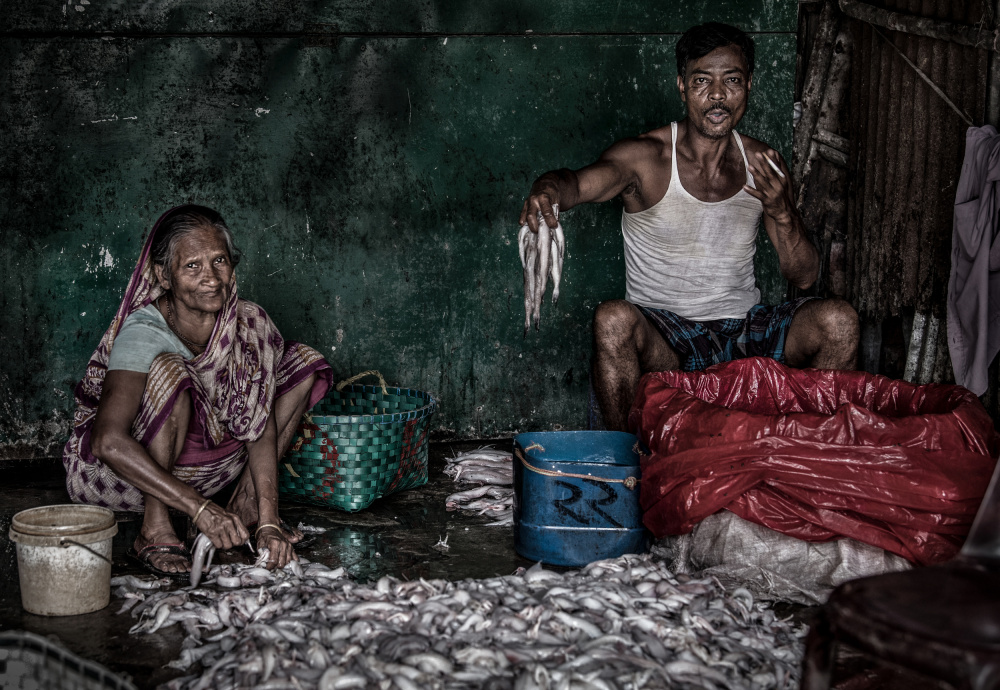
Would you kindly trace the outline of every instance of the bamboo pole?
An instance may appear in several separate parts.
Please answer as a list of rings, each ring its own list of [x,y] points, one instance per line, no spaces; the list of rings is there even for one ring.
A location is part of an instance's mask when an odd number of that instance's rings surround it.
[[[793,179],[802,183],[804,168],[810,152],[810,142],[823,98],[824,86],[833,51],[833,43],[837,32],[838,22],[835,13],[834,4],[831,0],[825,3],[821,13],[817,35],[811,52],[802,95],[802,116],[795,129],[793,141]]]
[[[840,28],[831,46],[826,73],[822,75],[823,90],[814,110],[815,116],[812,130],[803,130],[801,120],[797,132],[809,136],[797,202],[805,224],[820,252],[821,262],[820,282],[814,288],[821,295],[844,296],[846,281],[846,190],[849,141],[833,132],[840,128],[843,110],[846,106],[850,77],[851,54],[853,41],[848,26]],[[821,161],[833,162],[834,166],[824,165]]]
[[[839,0],[840,9],[848,16],[883,28],[915,35],[939,39],[977,48],[997,52],[1000,48],[1000,29],[985,29],[901,13],[875,7],[859,0]]]

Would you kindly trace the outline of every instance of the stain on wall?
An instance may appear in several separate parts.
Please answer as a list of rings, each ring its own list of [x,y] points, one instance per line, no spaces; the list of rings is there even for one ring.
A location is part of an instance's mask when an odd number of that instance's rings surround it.
[[[778,0],[606,3],[506,2],[264,2],[20,0],[5,3],[5,29],[0,32],[0,148],[5,164],[0,172],[1,247],[0,340],[6,354],[0,367],[0,457],[57,456],[69,430],[73,389],[115,310],[149,228],[161,212],[178,203],[199,202],[221,210],[246,257],[238,269],[239,293],[265,307],[286,337],[307,342],[327,356],[339,378],[378,368],[390,383],[428,390],[442,401],[434,424],[440,437],[471,438],[582,425],[588,381],[591,313],[601,300],[623,296],[624,287],[619,203],[582,207],[566,212],[567,256],[560,302],[543,304],[541,330],[522,338],[523,300],[515,221],[531,181],[546,169],[587,165],[611,142],[684,116],[675,85],[674,45],[687,25],[716,18],[755,32],[759,58],[749,113],[740,130],[774,145],[790,159],[796,5]],[[757,278],[767,300],[781,300],[785,290],[772,249],[762,239]]]

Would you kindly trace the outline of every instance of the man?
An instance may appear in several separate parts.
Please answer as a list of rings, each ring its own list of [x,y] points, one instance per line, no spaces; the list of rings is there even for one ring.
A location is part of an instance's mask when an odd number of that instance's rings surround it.
[[[678,88],[688,114],[682,121],[611,145],[596,162],[576,171],[564,169],[547,172],[534,182],[519,219],[537,231],[539,213],[550,227],[557,225],[553,204],[565,211],[581,203],[605,201],[621,194],[624,206],[622,223],[626,265],[626,299],[602,302],[594,313],[592,382],[606,429],[623,430],[641,373],[669,369],[693,370],[744,356],[768,356],[796,367],[850,369],[855,366],[858,331],[857,313],[846,301],[803,298],[775,306],[758,305],[760,294],[754,283],[753,258],[758,225],[762,215],[765,229],[777,252],[783,277],[798,288],[809,288],[817,278],[820,257],[807,237],[793,201],[790,172],[779,154],[762,142],[738,134],[734,129],[746,113],[754,66],[754,43],[743,31],[717,22],[688,29],[677,44]]]

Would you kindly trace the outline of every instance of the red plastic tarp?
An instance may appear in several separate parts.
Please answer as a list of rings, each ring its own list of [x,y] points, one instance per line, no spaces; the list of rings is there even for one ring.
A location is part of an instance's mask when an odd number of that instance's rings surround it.
[[[656,537],[686,533],[707,516],[724,509],[777,531],[812,542],[848,537],[886,549],[919,564],[937,563],[953,558],[967,534],[995,466],[1000,440],[986,411],[975,395],[961,386],[932,384],[920,386],[862,372],[788,368],[768,358],[750,358],[717,365],[700,372],[665,371],[644,375],[628,422],[652,453],[642,459],[641,501],[646,525]]]

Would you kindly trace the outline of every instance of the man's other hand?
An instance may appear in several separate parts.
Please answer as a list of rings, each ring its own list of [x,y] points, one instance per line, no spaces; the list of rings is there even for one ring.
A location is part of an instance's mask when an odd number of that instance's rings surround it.
[[[794,211],[790,172],[779,154],[772,149],[762,152],[757,152],[748,157],[748,165],[757,189],[747,185],[743,186],[745,191],[762,202],[764,213],[780,224],[788,223]]]

